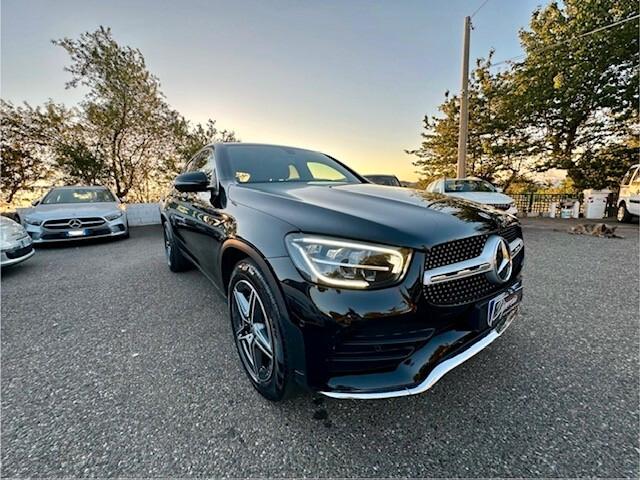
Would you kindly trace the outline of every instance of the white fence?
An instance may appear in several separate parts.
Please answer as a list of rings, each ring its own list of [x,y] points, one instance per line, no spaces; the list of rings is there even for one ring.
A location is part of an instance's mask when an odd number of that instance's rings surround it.
[[[129,226],[136,226],[158,224],[160,223],[160,209],[158,203],[134,203],[126,205],[127,218]]]

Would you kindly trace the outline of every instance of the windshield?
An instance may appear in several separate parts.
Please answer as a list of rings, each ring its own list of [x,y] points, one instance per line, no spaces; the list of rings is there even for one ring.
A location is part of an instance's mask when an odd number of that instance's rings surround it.
[[[362,183],[359,179],[347,169],[331,158],[318,152],[286,147],[272,146],[236,145],[228,147],[228,154],[231,170],[234,177],[239,183],[293,182],[348,183]]]
[[[369,175],[365,177],[372,182],[380,185],[391,186],[401,186],[401,184],[395,176],[391,175]]]
[[[70,189],[64,188],[66,189],[55,189],[49,192],[42,201],[42,204],[56,204],[79,203],[115,202],[115,199],[109,190],[105,189],[90,189],[84,188]]]
[[[489,183],[485,181],[481,180],[445,180],[445,192],[496,192],[496,189]]]

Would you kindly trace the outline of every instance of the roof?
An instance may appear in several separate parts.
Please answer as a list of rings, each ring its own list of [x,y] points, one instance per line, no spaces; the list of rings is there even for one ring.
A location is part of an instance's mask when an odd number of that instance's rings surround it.
[[[95,185],[66,185],[62,186],[53,186],[52,189],[80,189],[78,188],[85,189],[89,189],[102,190],[107,189],[109,188],[105,186]]]
[[[288,145],[261,143],[239,142],[219,142],[217,143],[212,143],[206,146],[213,146],[214,148],[220,146],[228,147],[241,146],[265,147],[287,148],[292,149],[310,151],[314,152],[318,152],[317,150],[313,150],[308,148],[299,147]]]

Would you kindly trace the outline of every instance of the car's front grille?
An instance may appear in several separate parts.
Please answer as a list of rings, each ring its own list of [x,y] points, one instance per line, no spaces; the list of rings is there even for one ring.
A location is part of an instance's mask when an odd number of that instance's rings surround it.
[[[501,230],[500,235],[505,238],[509,242],[513,242],[517,238],[522,238],[522,233],[521,228],[518,224],[514,224]]]
[[[395,368],[418,348],[422,347],[431,337],[435,330],[431,328],[425,328],[421,325],[406,326],[400,323],[390,328],[388,322],[383,328],[378,328],[367,325],[355,329],[337,342],[327,360],[329,369],[333,375],[340,375],[355,374],[360,372],[387,371]],[[369,319],[366,324],[372,323]]]
[[[104,227],[90,228],[85,230],[85,234],[81,236],[77,237],[70,237],[67,231],[61,229],[45,232],[41,234],[40,239],[45,241],[56,240],[71,240],[84,239],[99,236],[105,235],[109,235],[112,233],[111,229],[107,226],[102,226]]]
[[[48,220],[44,222],[43,226],[48,229],[55,230],[73,229],[82,228],[87,228],[99,226],[105,223],[104,218],[98,217],[82,217],[78,218],[71,218]]]
[[[509,210],[513,205],[508,203],[506,204],[491,204],[490,206],[497,209],[502,210]]]
[[[425,269],[429,270],[438,267],[466,260],[479,256],[489,235],[478,235],[442,244],[436,245],[430,249],[426,260]]]
[[[10,259],[14,259],[22,257],[28,254],[33,250],[33,247],[30,243],[29,245],[14,250],[6,251],[5,252],[6,256]]]
[[[493,283],[482,273],[476,275],[433,284],[424,285],[424,294],[427,301],[433,305],[448,306],[468,304],[479,300],[503,288],[504,285]],[[425,270],[429,270],[446,265],[474,258],[481,254],[489,235],[479,235],[434,246],[427,254],[425,265]],[[517,238],[523,238],[520,225],[515,224],[502,229],[496,233],[504,238],[510,243]],[[512,277],[518,274],[522,266],[523,253],[514,256]]]

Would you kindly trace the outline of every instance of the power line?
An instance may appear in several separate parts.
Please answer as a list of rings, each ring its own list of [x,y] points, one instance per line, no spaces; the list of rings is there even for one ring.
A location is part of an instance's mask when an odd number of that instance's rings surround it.
[[[613,23],[605,26],[599,27],[595,29],[577,36],[548,46],[541,49],[537,51],[537,53],[545,51],[585,37],[614,27],[636,19],[640,18],[640,13],[628,18]],[[505,64],[517,59],[524,58],[527,54],[523,54],[516,56],[491,64],[490,68]]]
[[[472,18],[487,4],[489,0],[484,0],[484,1],[470,16],[470,18]]]

